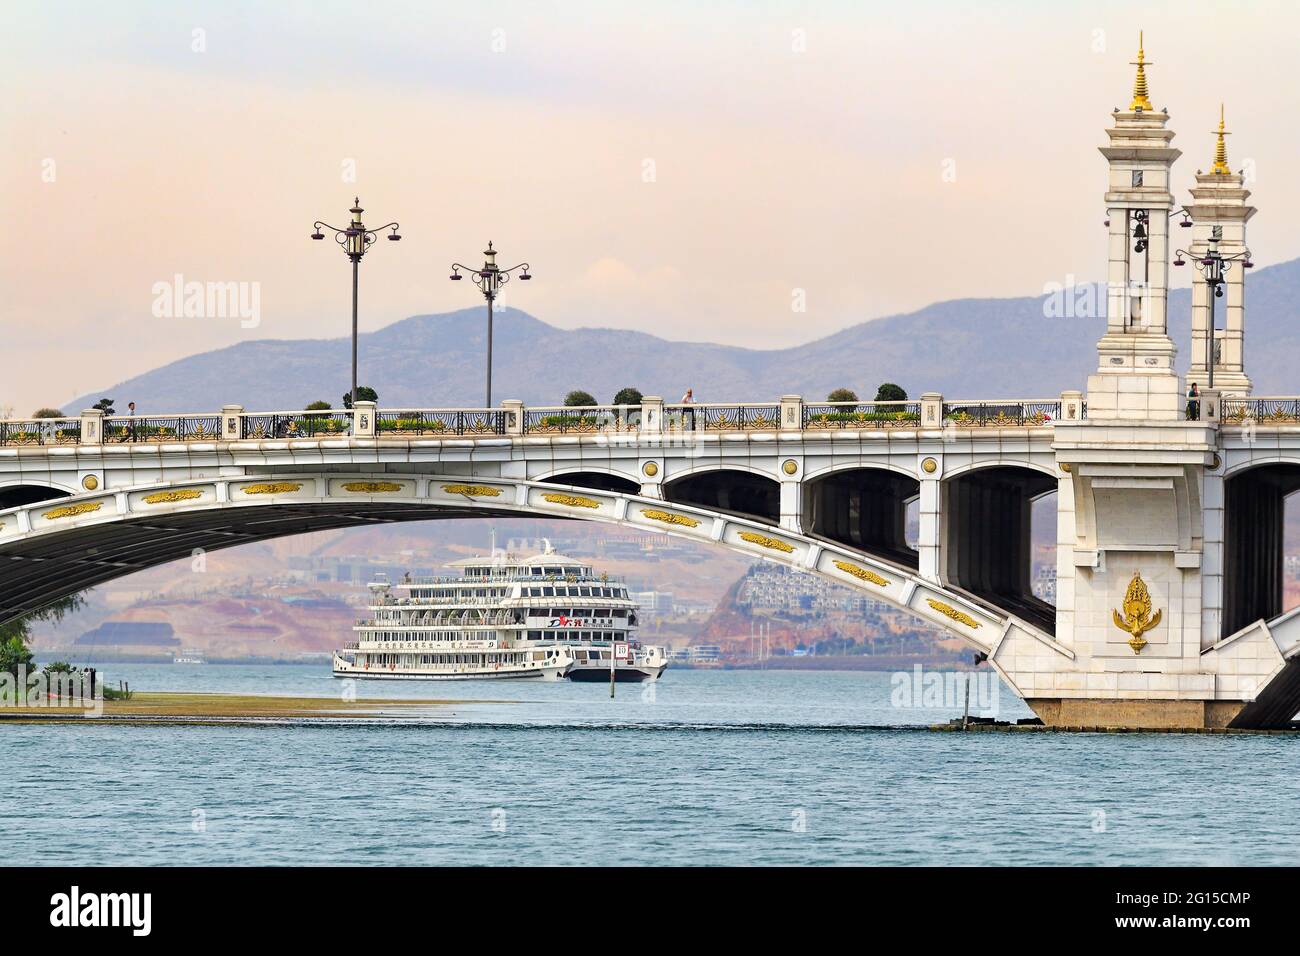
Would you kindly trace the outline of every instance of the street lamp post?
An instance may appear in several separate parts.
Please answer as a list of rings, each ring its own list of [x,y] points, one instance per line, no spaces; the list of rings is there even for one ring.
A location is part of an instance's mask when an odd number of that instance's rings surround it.
[[[453,264],[450,279],[457,282],[465,278],[461,274],[462,270],[470,275],[487,300],[486,395],[485,407],[492,408],[492,360],[493,338],[493,313],[494,301],[500,290],[509,280],[516,270],[520,270],[519,279],[526,281],[532,279],[527,261],[504,270],[495,263],[496,254],[491,241],[484,252],[485,260],[484,265],[477,269],[457,263]]]
[[[1222,237],[1222,226],[1213,226],[1208,243],[1208,250],[1202,255],[1178,248],[1173,265],[1179,267],[1186,265],[1184,256],[1190,257],[1206,283],[1208,311],[1207,350],[1207,388],[1212,389],[1214,385],[1216,334],[1215,299],[1223,296],[1224,275],[1239,261],[1245,269],[1254,267],[1248,249],[1230,256],[1225,256],[1220,253],[1218,245]]]
[[[398,231],[398,223],[392,222],[369,231],[362,222],[361,215],[364,211],[359,203],[359,198],[354,198],[354,205],[350,210],[351,220],[347,229],[339,229],[319,220],[314,223],[314,231],[310,237],[314,240],[321,240],[325,238],[322,227],[330,229],[334,234],[335,240],[352,262],[352,336],[350,401],[354,408],[357,400],[358,374],[358,308],[359,264],[362,258],[376,240],[380,230],[392,228],[387,238],[392,241],[398,241],[402,238]]]

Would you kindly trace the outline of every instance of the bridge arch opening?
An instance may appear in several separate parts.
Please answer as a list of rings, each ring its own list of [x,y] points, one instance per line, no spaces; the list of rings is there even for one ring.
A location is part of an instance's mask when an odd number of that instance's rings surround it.
[[[665,500],[757,519],[775,525],[780,522],[780,485],[776,480],[752,473],[734,469],[717,469],[684,476],[666,483],[663,490]]]
[[[1300,464],[1277,463],[1254,467],[1226,478],[1224,484],[1224,527],[1223,580],[1221,638],[1229,636],[1260,619],[1270,620],[1285,612],[1285,555],[1287,551],[1286,517],[1290,497],[1300,490]]]
[[[70,492],[60,489],[47,486],[31,484],[9,485],[0,489],[0,511],[41,501],[70,496]]]
[[[568,485],[596,490],[627,494],[640,494],[640,484],[624,476],[600,472],[582,471],[559,474],[539,480],[551,483]]]
[[[1035,511],[1045,534],[1040,535],[1054,552],[1056,479],[1046,473],[1021,466],[997,466],[966,471],[943,483],[941,554],[942,573],[945,583],[963,589],[1051,634],[1055,633],[1055,606],[1034,593]]]
[[[920,486],[917,478],[880,468],[856,468],[837,472],[810,480],[805,484],[803,522],[808,534],[891,560],[913,569],[918,568],[918,553],[908,538],[910,512],[919,495]]]

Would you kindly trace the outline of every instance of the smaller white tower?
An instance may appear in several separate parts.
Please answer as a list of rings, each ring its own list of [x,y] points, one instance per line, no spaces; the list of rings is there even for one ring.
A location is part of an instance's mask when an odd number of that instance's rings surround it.
[[[1108,189],[1105,195],[1109,225],[1107,331],[1098,344],[1099,370],[1088,378],[1089,419],[1177,420],[1181,404],[1174,362],[1176,349],[1167,329],[1167,306],[1169,250],[1169,217],[1174,204],[1170,184],[1171,166],[1181,153],[1169,144],[1175,134],[1166,128],[1168,113],[1153,110],[1144,69],[1148,65],[1140,37],[1133,94],[1128,111],[1115,110],[1108,145],[1099,148],[1109,163]]]
[[[1194,260],[1202,257],[1209,248],[1210,239],[1217,234],[1219,252],[1226,258],[1246,253],[1246,223],[1257,210],[1246,203],[1251,191],[1245,189],[1243,175],[1229,168],[1226,157],[1224,112],[1222,104],[1214,160],[1210,172],[1196,171],[1196,185],[1190,189],[1194,201],[1187,208],[1193,220],[1192,240],[1189,250]],[[1224,394],[1250,395],[1251,383],[1244,369],[1245,261],[1237,261],[1225,270],[1223,286],[1224,295],[1214,302],[1217,323],[1224,326],[1214,332],[1214,387]],[[1210,294],[1205,282],[1193,275],[1192,296],[1192,340],[1188,380],[1206,388],[1209,380]]]

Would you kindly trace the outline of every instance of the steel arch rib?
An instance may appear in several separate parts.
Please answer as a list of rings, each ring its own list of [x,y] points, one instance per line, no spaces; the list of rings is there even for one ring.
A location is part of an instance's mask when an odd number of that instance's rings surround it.
[[[980,650],[992,651],[1012,623],[1032,634],[1036,629],[999,609],[921,578],[916,572],[871,555],[756,520],[650,497],[528,480],[429,474],[355,473],[248,475],[144,485],[50,500],[0,512],[0,621],[10,620],[83,588],[190,555],[197,548],[208,551],[315,530],[382,522],[513,515],[598,521],[715,544],[825,577],[940,626]]]

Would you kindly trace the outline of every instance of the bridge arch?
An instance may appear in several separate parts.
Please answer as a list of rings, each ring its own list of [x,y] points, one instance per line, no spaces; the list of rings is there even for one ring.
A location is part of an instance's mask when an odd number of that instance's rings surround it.
[[[663,484],[663,497],[668,501],[755,519],[775,525],[780,522],[780,481],[754,469],[723,466],[712,466],[693,470],[671,478]]]
[[[36,502],[64,497],[74,494],[76,490],[51,483],[25,482],[11,482],[0,485],[0,511]]]
[[[586,468],[580,471],[571,470],[538,477],[534,480],[604,491],[611,491],[632,494],[639,494],[641,487],[639,481],[623,473],[617,471]]]
[[[1270,621],[1283,613],[1286,514],[1288,497],[1300,490],[1300,461],[1278,459],[1233,469],[1224,478],[1224,541],[1221,565],[1223,575],[1221,640],[1260,620]]]
[[[946,481],[980,471],[1011,468],[1037,473],[1053,480],[1053,490],[1060,477],[1055,460],[1040,461],[1028,456],[1023,459],[994,459],[973,461],[950,467],[945,467],[942,480]]]
[[[908,544],[906,532],[908,505],[920,495],[920,480],[901,471],[880,467],[859,465],[851,468],[825,469],[803,483],[803,529],[812,536],[828,540],[897,562],[913,570],[919,566],[918,552]]]
[[[942,580],[1030,622],[1048,634],[1055,634],[1055,608],[1032,593],[1032,502],[1057,491],[1057,477],[1040,466],[1004,463],[978,467],[966,467],[945,476],[941,484],[943,524],[940,539]]]
[[[392,473],[350,475],[332,472],[327,475],[247,475],[137,486],[108,493],[89,493],[0,512],[0,559],[7,571],[0,579],[0,623],[92,585],[190,555],[194,549],[214,550],[303,532],[367,524],[460,517],[527,516],[605,521],[640,530],[664,532],[782,563],[864,592],[944,628],[976,648],[991,653],[1012,620],[992,604],[924,579],[898,564],[756,520],[658,499],[515,479]]]

